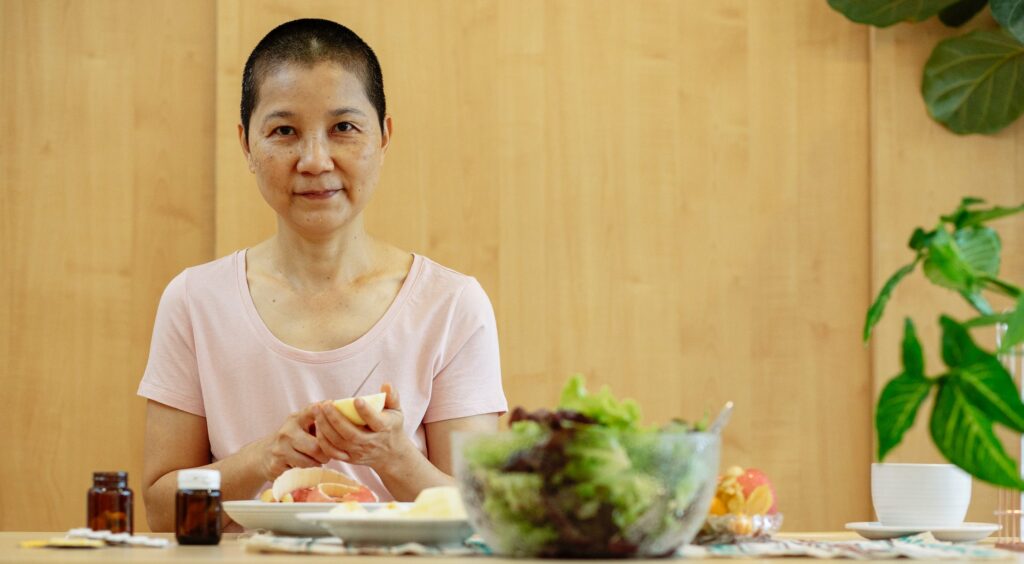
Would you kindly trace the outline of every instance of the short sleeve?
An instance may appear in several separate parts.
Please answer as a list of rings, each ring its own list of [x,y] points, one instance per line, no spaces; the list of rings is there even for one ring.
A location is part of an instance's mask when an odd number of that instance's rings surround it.
[[[490,413],[504,414],[507,410],[507,403],[502,387],[497,328],[492,306],[484,290],[474,278],[463,289],[455,304],[449,328],[444,365],[433,381],[430,401],[422,422],[427,423]]]
[[[199,416],[205,416],[205,412],[199,378],[194,336],[189,309],[187,286],[187,271],[183,271],[170,282],[161,297],[156,316],[147,366],[138,389],[138,395]]]

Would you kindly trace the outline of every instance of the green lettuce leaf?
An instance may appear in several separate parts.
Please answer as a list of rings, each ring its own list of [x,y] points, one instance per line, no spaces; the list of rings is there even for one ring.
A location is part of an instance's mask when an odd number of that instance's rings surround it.
[[[593,419],[599,424],[608,427],[618,429],[637,429],[640,421],[640,410],[636,403],[629,399],[618,401],[607,387],[603,387],[598,393],[589,394],[586,389],[583,376],[579,374],[573,374],[563,390],[559,407],[566,410],[576,411]]]

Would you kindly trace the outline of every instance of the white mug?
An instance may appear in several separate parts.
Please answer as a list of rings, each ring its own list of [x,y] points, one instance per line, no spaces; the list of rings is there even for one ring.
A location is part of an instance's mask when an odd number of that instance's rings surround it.
[[[878,518],[883,526],[929,527],[954,527],[963,524],[969,505],[971,494],[971,477],[965,472],[952,464],[923,464],[873,463],[871,471],[871,489],[873,505]]]

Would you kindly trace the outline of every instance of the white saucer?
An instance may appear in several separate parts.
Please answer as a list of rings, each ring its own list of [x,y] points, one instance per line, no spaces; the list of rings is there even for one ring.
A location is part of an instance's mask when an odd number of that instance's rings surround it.
[[[845,524],[846,529],[854,531],[867,539],[876,540],[896,538],[924,532],[930,532],[936,540],[948,542],[970,542],[983,539],[999,529],[999,525],[986,523],[974,523],[966,522],[954,527],[944,527],[938,528],[922,527],[884,526],[878,522],[854,522]]]
[[[473,529],[466,518],[432,518],[410,517],[392,512],[380,511],[379,512],[334,514],[321,512],[300,513],[295,516],[299,521],[317,524],[347,544],[360,543],[395,545],[409,543],[434,544],[462,544],[464,540],[473,534]]]

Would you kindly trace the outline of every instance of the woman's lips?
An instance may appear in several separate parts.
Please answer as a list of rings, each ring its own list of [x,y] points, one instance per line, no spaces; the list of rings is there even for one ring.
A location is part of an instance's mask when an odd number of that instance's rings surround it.
[[[328,199],[332,197],[341,191],[339,188],[335,190],[317,191],[310,192],[298,193],[296,195],[306,199],[317,200],[321,200]]]

